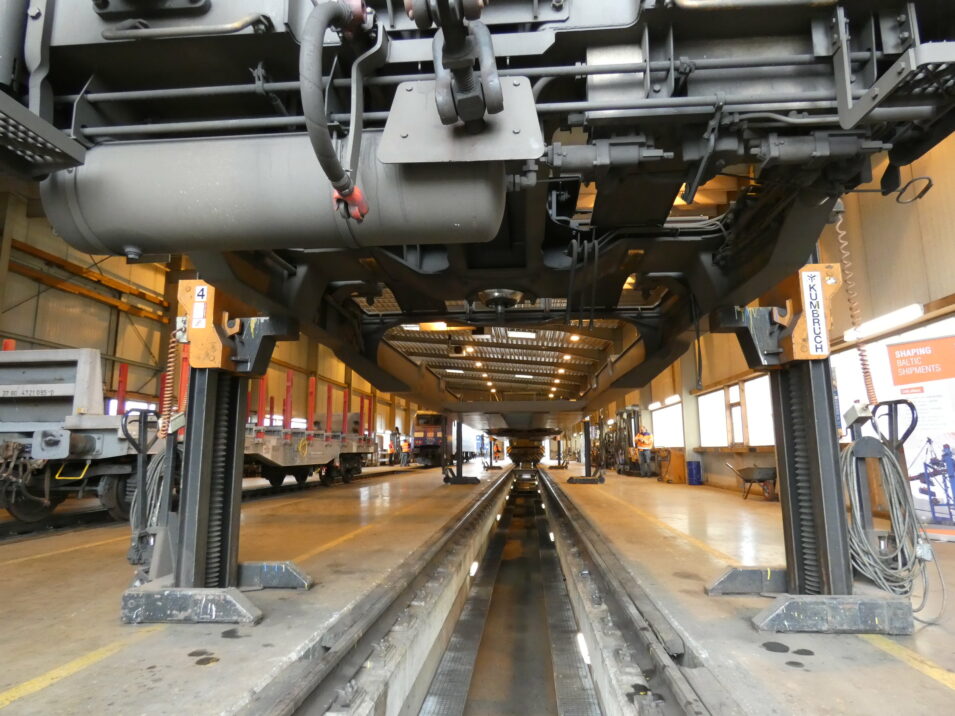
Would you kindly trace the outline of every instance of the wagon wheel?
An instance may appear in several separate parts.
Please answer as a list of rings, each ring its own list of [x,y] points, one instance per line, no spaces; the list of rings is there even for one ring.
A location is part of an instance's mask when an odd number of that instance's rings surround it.
[[[11,502],[7,502],[3,505],[8,512],[16,519],[21,522],[28,523],[40,522],[46,518],[55,510],[56,506],[66,499],[66,495],[58,496],[51,495],[48,506],[42,502],[21,497]]]

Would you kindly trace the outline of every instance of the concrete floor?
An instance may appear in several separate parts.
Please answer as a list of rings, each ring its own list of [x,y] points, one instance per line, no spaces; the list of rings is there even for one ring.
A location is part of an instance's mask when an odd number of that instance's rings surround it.
[[[129,627],[119,623],[119,597],[133,572],[124,557],[128,542],[127,528],[118,524],[0,544],[0,709],[6,714],[92,713],[152,714],[220,712],[241,704],[300,649],[307,638],[323,632],[340,613],[385,578],[398,563],[435,534],[451,515],[489,485],[453,487],[443,485],[438,470],[423,470],[253,501],[242,506],[242,560],[294,559],[318,581],[310,593],[263,591],[249,595],[267,616],[258,627],[199,625]],[[768,602],[760,597],[705,597],[702,589],[730,564],[777,565],[784,561],[779,505],[714,488],[664,484],[610,473],[606,485],[561,485],[567,494],[605,536],[657,604],[677,622],[687,642],[749,714],[951,713],[955,704],[955,605],[939,626],[923,627],[911,638],[816,635],[772,635],[755,632],[748,619]],[[955,544],[938,544],[936,550],[955,595]],[[580,470],[576,466],[552,473],[559,481]]]
[[[477,486],[447,486],[442,483],[439,469],[434,469],[360,480],[351,485],[311,490],[243,504],[240,560],[293,560],[317,580],[310,592],[271,590],[250,593],[250,598],[267,616],[254,628],[223,625],[122,625],[119,620],[120,596],[133,574],[125,559],[129,539],[127,526],[117,524],[0,545],[0,655],[0,709],[6,714],[98,713],[137,714],[200,714],[230,710],[242,703],[340,614],[388,576],[391,569],[436,534],[453,515],[492,483],[488,479]]]
[[[737,492],[702,486],[672,485],[609,473],[605,485],[564,485],[565,477],[583,471],[573,464],[570,470],[551,472],[568,496],[609,541],[628,568],[664,612],[677,622],[686,640],[749,714],[938,714],[955,712],[955,596],[941,624],[918,627],[914,637],[892,638],[878,636],[769,634],[757,632],[748,620],[769,602],[765,597],[707,597],[702,590],[730,565],[776,566],[785,562],[779,504],[752,497],[744,502]],[[955,595],[955,544],[937,543],[935,548],[951,594]],[[926,608],[926,616],[936,615],[938,603],[935,599]]]

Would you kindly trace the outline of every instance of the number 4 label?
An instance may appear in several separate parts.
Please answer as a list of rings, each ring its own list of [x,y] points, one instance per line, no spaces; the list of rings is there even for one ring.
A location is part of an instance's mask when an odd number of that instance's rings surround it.
[[[208,287],[204,286],[200,286],[196,288],[195,297],[195,302],[206,302],[208,298]]]

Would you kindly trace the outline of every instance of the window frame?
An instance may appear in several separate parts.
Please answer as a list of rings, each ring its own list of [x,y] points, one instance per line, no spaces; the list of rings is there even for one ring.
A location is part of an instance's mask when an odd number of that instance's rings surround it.
[[[744,381],[740,381],[723,386],[726,411],[727,431],[727,441],[730,447],[743,447],[749,445],[748,426]],[[732,417],[733,413],[733,408],[740,408],[741,422],[741,441],[736,440],[736,432]],[[731,388],[738,387],[739,395],[737,400],[733,401],[731,398]]]

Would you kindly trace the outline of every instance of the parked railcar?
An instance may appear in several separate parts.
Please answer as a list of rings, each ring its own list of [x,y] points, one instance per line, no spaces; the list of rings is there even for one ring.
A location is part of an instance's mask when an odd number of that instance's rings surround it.
[[[105,414],[100,351],[92,349],[7,351],[0,353],[0,506],[21,522],[39,522],[51,514],[66,498],[95,496],[114,519],[127,520],[135,488],[136,449],[122,430],[123,416]],[[330,485],[339,479],[347,483],[360,474],[364,460],[376,451],[373,437],[358,434],[290,429],[249,425],[246,429],[244,476],[265,478],[274,486],[280,486],[290,474],[300,484],[317,472],[323,484]],[[358,425],[358,413],[349,416],[348,425]],[[130,434],[139,434],[135,422],[130,425]],[[151,437],[158,426],[148,428]],[[339,415],[332,424],[342,424]]]

